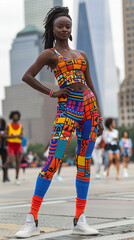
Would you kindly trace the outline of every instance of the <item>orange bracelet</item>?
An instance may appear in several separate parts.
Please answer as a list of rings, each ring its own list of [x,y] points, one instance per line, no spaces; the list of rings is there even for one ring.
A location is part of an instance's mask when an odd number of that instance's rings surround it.
[[[50,97],[54,96],[53,95],[53,90],[51,90],[49,94]]]

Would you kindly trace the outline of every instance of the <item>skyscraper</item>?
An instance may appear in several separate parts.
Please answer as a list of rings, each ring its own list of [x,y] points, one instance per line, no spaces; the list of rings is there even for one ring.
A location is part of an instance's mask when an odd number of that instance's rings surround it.
[[[120,89],[118,97],[119,119],[119,125],[121,126],[123,125],[129,127],[134,126],[134,66],[134,17],[134,0],[123,0],[123,15],[124,35],[124,46],[125,66],[125,78],[120,87]]]
[[[62,0],[29,0],[25,0],[24,3],[25,22],[25,26],[30,25],[34,25],[39,29],[44,32],[43,21],[47,13],[52,7],[57,6],[62,6]]]
[[[42,37],[42,33],[37,27],[30,25],[28,25],[28,26],[18,33],[12,44],[12,46],[10,52],[10,61],[11,81],[11,85],[21,84],[22,82],[22,77],[27,69],[32,65],[43,50]],[[38,81],[47,81],[49,78],[49,82],[53,82],[54,84],[55,80],[53,75],[45,66],[36,77]]]
[[[111,116],[117,118],[117,96],[118,88],[117,73],[114,58],[112,38],[110,17],[108,1],[106,0],[80,0],[79,3],[78,18],[77,16],[78,21],[77,32],[77,48],[85,51],[89,60],[91,77],[95,87],[99,100],[101,108],[103,112],[104,117]]]

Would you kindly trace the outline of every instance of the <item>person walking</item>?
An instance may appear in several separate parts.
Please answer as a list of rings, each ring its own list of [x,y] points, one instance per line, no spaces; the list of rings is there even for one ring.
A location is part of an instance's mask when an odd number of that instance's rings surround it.
[[[103,139],[102,140],[102,136],[98,136],[100,137],[97,137],[94,149],[92,155],[93,160],[95,167],[96,176],[94,177],[97,179],[101,179],[101,177],[100,173],[103,160],[104,151],[105,143]]]
[[[9,116],[9,118],[11,121],[8,125],[6,129],[5,136],[6,137],[7,137],[8,155],[8,160],[3,166],[5,169],[13,163],[15,158],[15,163],[16,175],[15,182],[18,186],[20,183],[19,178],[20,162],[21,164],[22,147],[21,140],[23,136],[23,130],[22,126],[19,122],[21,115],[19,111],[12,111]]]
[[[57,113],[53,127],[49,150],[49,154],[46,162],[39,174],[37,178],[34,195],[33,195],[30,213],[27,216],[25,225],[21,230],[17,232],[15,236],[20,237],[26,237],[40,234],[38,223],[38,213],[44,197],[50,185],[54,175],[61,163],[73,134],[76,128],[77,142],[78,147],[76,155],[77,159],[76,192],[77,190],[76,207],[76,211],[72,227],[72,233],[88,235],[98,234],[97,230],[92,228],[87,224],[84,212],[86,204],[90,178],[90,170],[91,156],[97,135],[101,135],[103,131],[102,119],[98,99],[89,72],[89,65],[87,57],[83,51],[73,50],[69,47],[68,39],[72,40],[71,29],[72,31],[72,21],[67,7],[53,7],[48,13],[44,22],[45,31],[44,33],[45,49],[30,68],[26,72],[23,77],[23,81],[35,89],[52,98],[58,98]],[[58,91],[54,91],[46,87],[36,80],[35,75],[46,65],[52,69],[57,80],[60,88]]]
[[[105,176],[109,177],[109,173],[110,167],[113,161],[114,158],[115,160],[117,174],[116,175],[116,180],[119,180],[120,178],[119,174],[120,170],[120,151],[118,147],[118,136],[119,134],[117,129],[115,129],[116,125],[114,119],[112,118],[107,118],[105,122],[106,130],[105,130],[103,135],[105,143],[106,143],[106,147],[105,148],[107,152],[108,156],[108,162],[107,171],[107,175]]]
[[[7,141],[5,137],[6,123],[6,121],[2,118],[0,118],[0,155],[2,160],[2,164],[5,164],[7,160]],[[6,168],[2,168],[3,172],[3,182],[9,181],[8,174],[8,169]]]
[[[132,149],[133,145],[132,141],[129,137],[129,133],[126,131],[124,131],[122,135],[122,137],[119,142],[119,146],[121,151],[121,153],[123,160],[123,175],[124,177],[128,177],[128,165],[130,158],[132,155]]]

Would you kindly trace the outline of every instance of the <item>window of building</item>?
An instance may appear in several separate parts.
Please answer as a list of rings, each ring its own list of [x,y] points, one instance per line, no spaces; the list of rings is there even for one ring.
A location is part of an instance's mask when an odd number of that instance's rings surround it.
[[[132,68],[130,67],[129,66],[128,71],[132,71]]]
[[[122,116],[122,120],[124,120],[124,116]]]
[[[132,64],[132,61],[130,60],[129,59],[128,64]]]
[[[128,40],[127,43],[130,44],[131,42],[131,40]]]
[[[128,110],[127,108],[127,112],[130,112],[129,108]]]
[[[129,95],[126,95],[126,98],[129,99]]]
[[[130,116],[126,117],[129,119],[130,119]]]
[[[132,54],[128,54],[129,59],[131,56],[132,58]]]
[[[128,32],[130,29],[130,27],[127,27]]]
[[[122,108],[121,113],[124,113],[124,110]]]
[[[128,7],[126,7],[126,11],[129,11],[130,8]]]
[[[130,14],[127,13],[126,16],[128,19],[130,16]]]
[[[132,77],[131,73],[130,75],[129,73],[128,78],[131,79]]]
[[[129,106],[129,102],[126,102],[126,105]]]
[[[123,106],[123,102],[121,102],[120,104],[121,108]]]
[[[130,24],[130,20],[128,20],[127,19],[126,24]]]
[[[131,37],[131,34],[127,34],[127,37]]]
[[[132,50],[131,49],[131,47],[128,47],[128,51]]]

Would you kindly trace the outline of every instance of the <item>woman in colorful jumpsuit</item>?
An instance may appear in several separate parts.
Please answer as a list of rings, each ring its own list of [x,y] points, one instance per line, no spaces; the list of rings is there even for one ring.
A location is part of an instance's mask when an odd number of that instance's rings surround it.
[[[23,77],[23,81],[35,89],[52,98],[58,98],[57,113],[54,124],[50,143],[48,159],[40,172],[36,182],[35,191],[32,200],[31,208],[30,212],[27,216],[25,225],[20,231],[16,233],[16,237],[27,237],[40,234],[38,223],[38,212],[44,197],[51,183],[53,177],[61,162],[74,132],[76,129],[77,141],[77,164],[76,187],[77,194],[76,203],[76,212],[72,227],[72,233],[77,234],[91,235],[98,234],[98,231],[89,227],[86,221],[84,213],[90,180],[90,170],[91,156],[97,135],[101,135],[103,131],[102,118],[96,93],[90,77],[88,60],[86,54],[82,51],[73,50],[69,47],[68,40],[72,40],[71,29],[72,31],[72,21],[67,7],[53,7],[48,13],[45,19],[44,25],[45,29],[44,37],[45,45],[45,49],[30,68],[26,72]],[[60,88],[59,90],[55,92],[47,88],[35,79],[35,75],[46,65],[52,69],[57,80]]]

